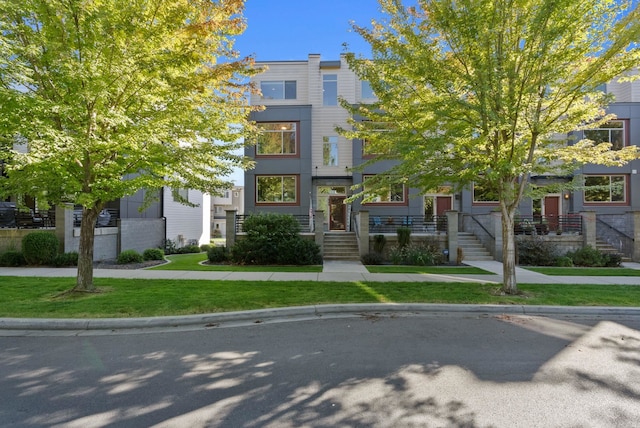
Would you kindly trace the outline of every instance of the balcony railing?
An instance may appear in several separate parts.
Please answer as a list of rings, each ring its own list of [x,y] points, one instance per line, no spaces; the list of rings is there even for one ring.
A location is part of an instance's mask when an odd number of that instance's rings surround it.
[[[300,232],[309,232],[310,228],[310,222],[309,215],[292,215],[298,222],[300,226]],[[236,215],[235,227],[236,233],[244,233],[244,222],[246,218],[251,216],[251,213],[246,215]]]
[[[106,209],[102,210],[97,219],[95,227],[117,227],[117,221],[120,217],[119,209],[109,208]],[[82,209],[75,208],[73,215],[74,223],[74,227],[80,227],[82,219]]]
[[[578,234],[582,234],[582,216],[579,214],[567,214],[569,215],[553,216],[517,216],[514,220],[514,233],[517,235],[541,235],[565,233]]]
[[[34,211],[32,210],[26,211],[15,208],[12,206],[0,206],[0,228],[36,229],[39,228],[55,228],[55,210],[53,209],[42,211]]]
[[[433,216],[429,217],[423,216],[376,216],[374,215],[369,217],[369,233],[375,234],[380,233],[396,233],[397,229],[401,227],[409,228],[414,233],[426,233],[447,232],[447,216]]]

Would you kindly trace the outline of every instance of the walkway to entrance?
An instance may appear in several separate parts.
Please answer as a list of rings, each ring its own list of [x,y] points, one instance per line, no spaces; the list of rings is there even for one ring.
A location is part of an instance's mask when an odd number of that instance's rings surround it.
[[[368,273],[368,271],[364,265],[358,260],[325,260],[323,263],[323,273],[338,272],[361,273]]]

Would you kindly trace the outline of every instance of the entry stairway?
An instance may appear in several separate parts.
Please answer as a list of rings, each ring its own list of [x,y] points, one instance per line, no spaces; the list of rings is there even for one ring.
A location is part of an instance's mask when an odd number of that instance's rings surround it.
[[[324,251],[323,258],[326,260],[360,260],[358,244],[355,232],[326,232],[324,235]]]
[[[619,250],[609,243],[601,239],[597,238],[596,241],[596,249],[601,252],[603,253],[616,254],[620,254]],[[630,258],[622,256],[622,261],[625,262],[630,262],[631,260]]]
[[[476,261],[488,261],[493,260],[493,257],[472,232],[458,232],[458,245],[463,251],[463,260]],[[451,254],[449,259],[454,260],[458,255]]]

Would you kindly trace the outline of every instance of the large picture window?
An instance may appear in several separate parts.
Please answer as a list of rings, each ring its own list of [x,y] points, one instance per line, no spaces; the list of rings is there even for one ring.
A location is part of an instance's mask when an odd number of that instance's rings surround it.
[[[392,184],[388,186],[378,189],[373,196],[367,203],[392,204],[405,204],[406,200],[406,187],[402,184]],[[363,176],[365,193],[367,193],[366,186],[366,181],[374,176]]]
[[[287,204],[289,205],[298,203],[298,193],[297,189],[298,183],[298,177],[295,175],[288,175],[276,176],[272,175],[266,176],[256,176],[256,204]]]
[[[627,180],[625,175],[592,175],[590,176],[585,176],[584,202],[587,204],[606,203],[626,203],[627,194],[626,184]]]
[[[584,137],[593,141],[597,144],[607,142],[612,144],[611,150],[621,150],[626,144],[626,122],[623,120],[612,120],[596,129],[584,130]]]
[[[492,189],[488,186],[481,183],[475,182],[473,185],[473,203],[483,204],[497,204],[499,201],[498,192]]]
[[[260,86],[262,95],[262,99],[274,99],[272,100],[281,99],[296,99],[296,81],[261,81]]]
[[[274,155],[281,156],[297,156],[297,122],[279,122],[277,123],[257,123],[258,127],[261,128],[261,135],[258,140],[256,148],[256,156],[270,156]]]

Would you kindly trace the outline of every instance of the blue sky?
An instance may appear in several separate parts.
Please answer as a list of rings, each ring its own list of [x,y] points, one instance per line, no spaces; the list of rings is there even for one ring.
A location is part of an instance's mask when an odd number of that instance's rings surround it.
[[[370,51],[366,42],[357,34],[352,31],[349,23],[351,19],[361,26],[369,27],[372,18],[380,18],[380,14],[378,0],[246,0],[244,17],[246,17],[248,26],[244,34],[237,38],[235,46],[242,55],[254,54],[258,61],[287,60],[305,60],[310,52],[320,54],[324,60],[336,60],[343,51],[343,43],[348,43],[351,52],[360,53],[367,55]]]
[[[248,27],[242,35],[236,38],[235,46],[241,56],[254,55],[258,61],[285,60],[305,60],[310,53],[321,54],[323,60],[336,60],[344,50],[343,43],[348,43],[350,52],[369,56],[370,51],[369,46],[357,33],[351,31],[350,20],[363,27],[370,27],[371,18],[381,18],[378,0],[246,0],[244,16],[247,20]],[[240,185],[244,185],[243,171],[238,170],[229,179]]]

